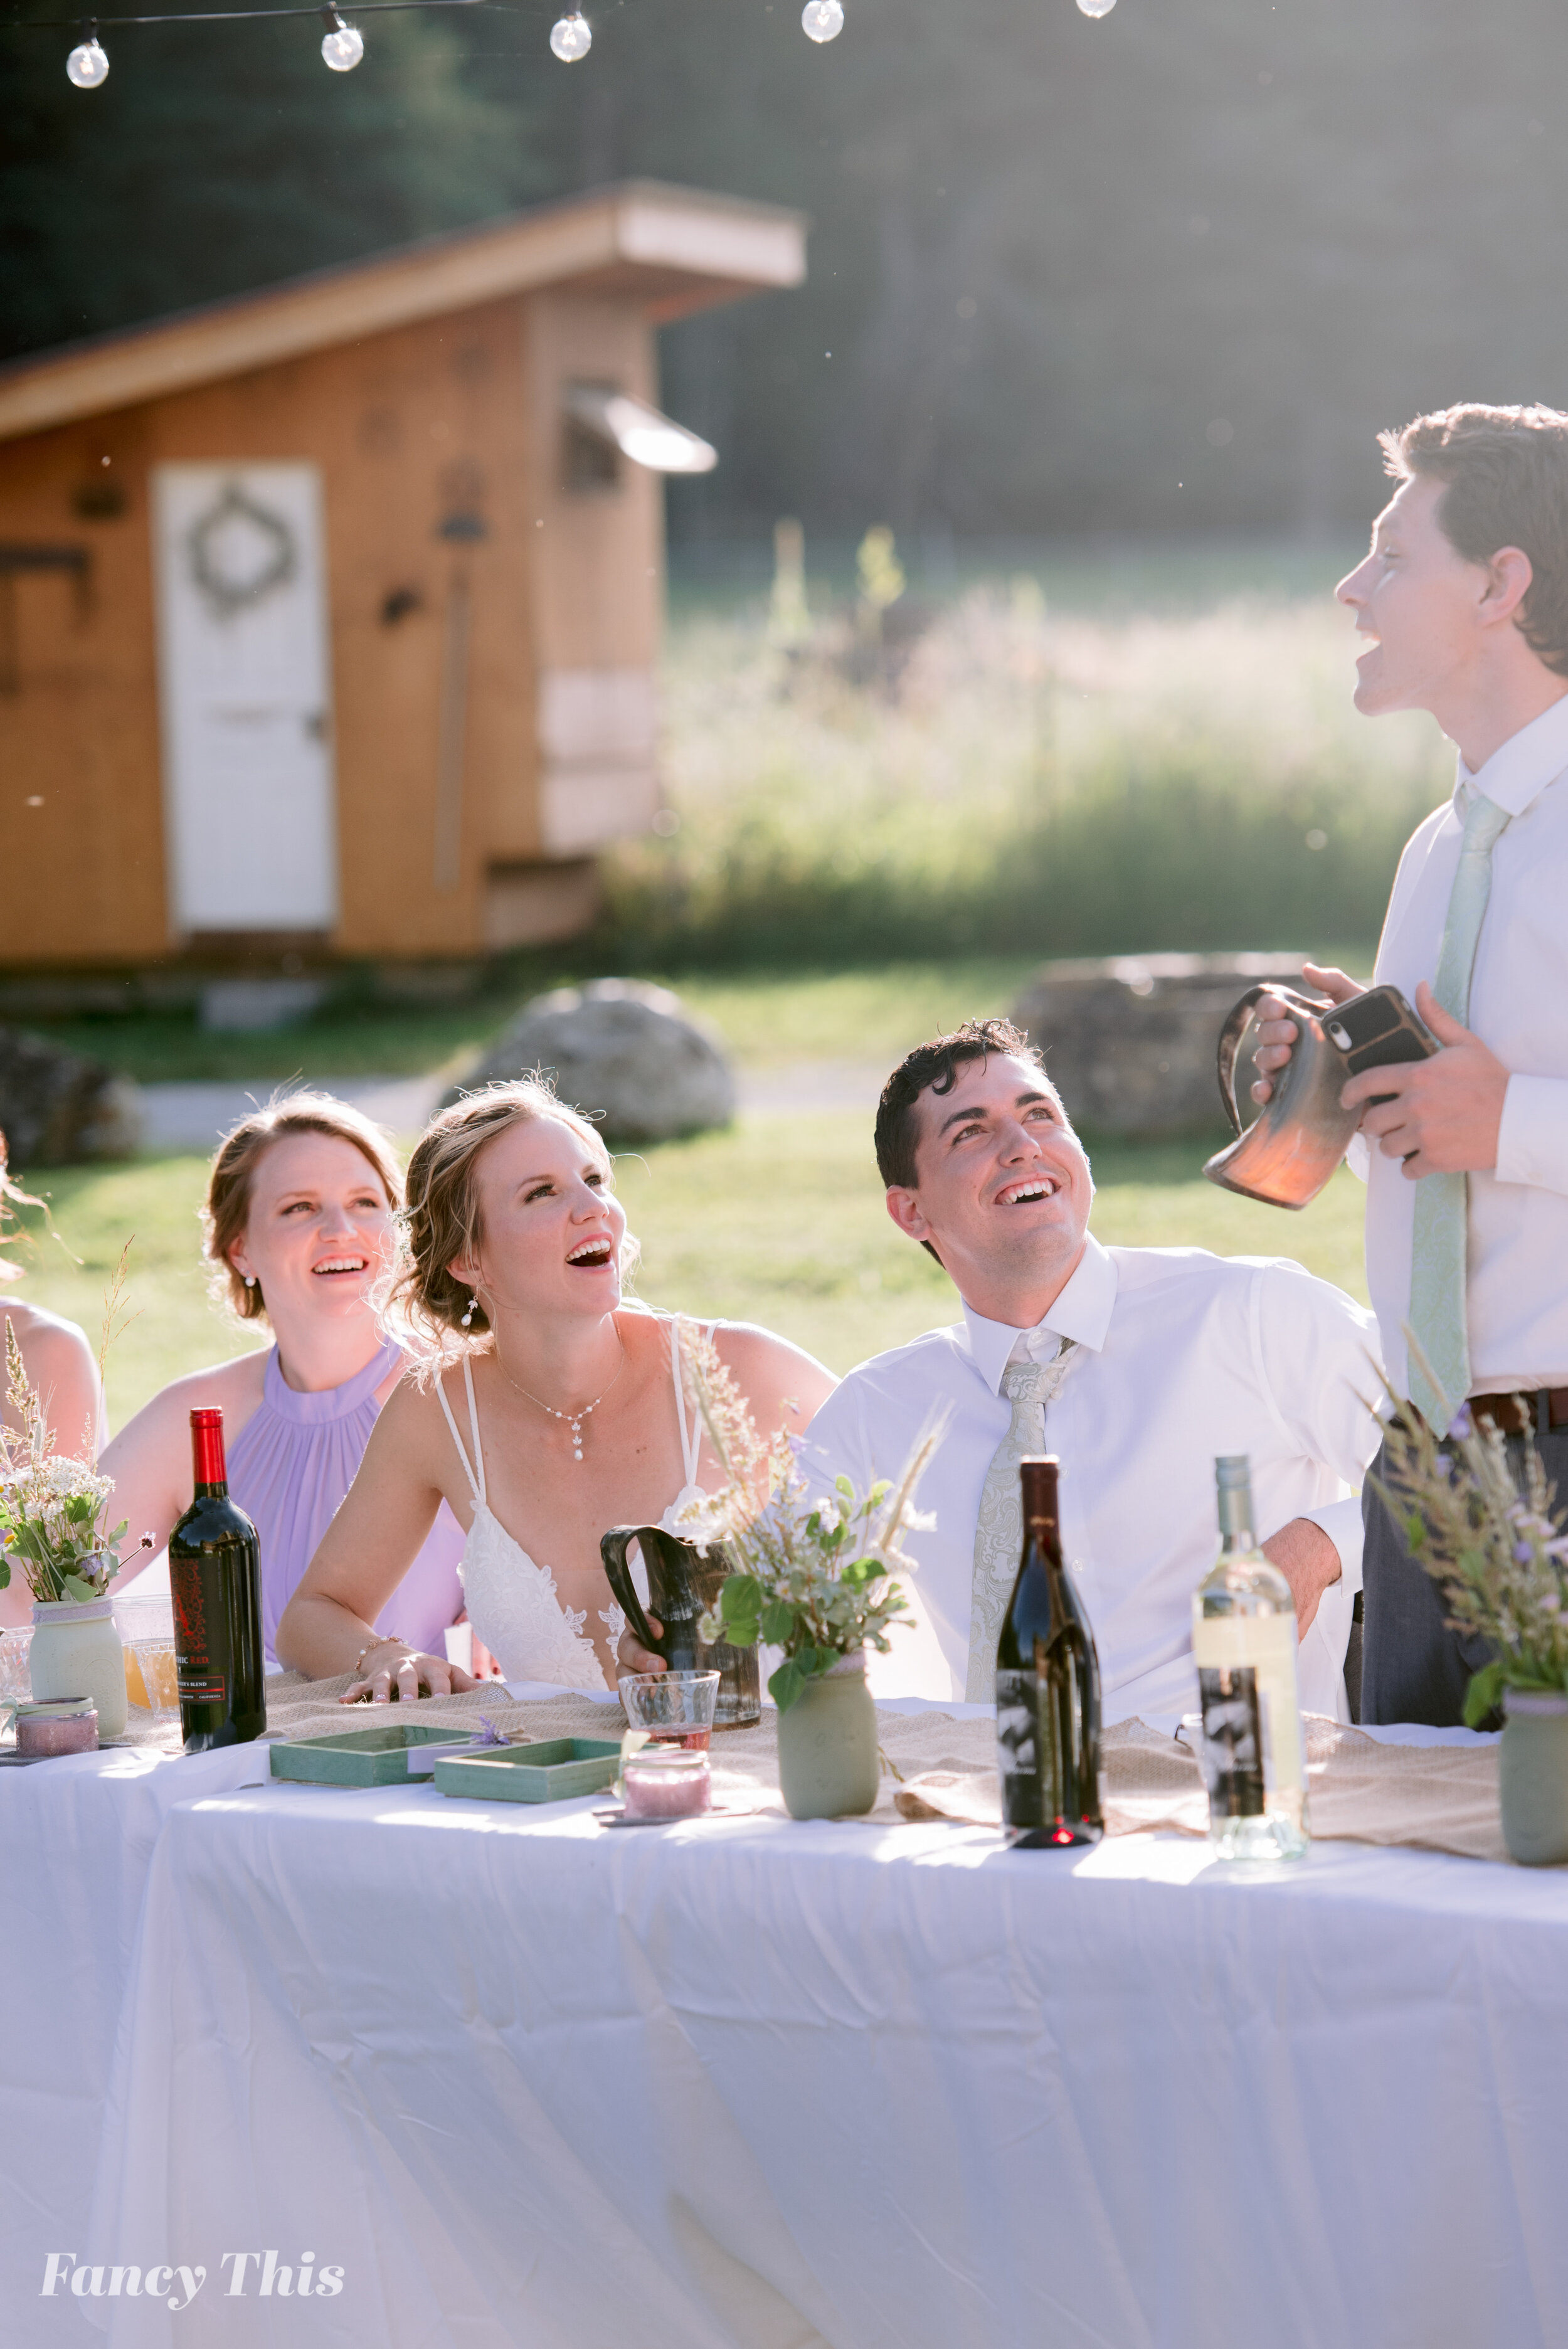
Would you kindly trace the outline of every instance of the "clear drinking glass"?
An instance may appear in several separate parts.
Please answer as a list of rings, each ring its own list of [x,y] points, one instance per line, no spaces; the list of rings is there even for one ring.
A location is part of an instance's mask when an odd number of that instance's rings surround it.
[[[149,1713],[160,1723],[179,1717],[179,1697],[171,1596],[167,1592],[130,1593],[115,1601],[114,1617],[124,1648],[128,1701],[132,1706]]]
[[[646,1733],[651,1739],[704,1752],[709,1747],[721,1675],[717,1671],[624,1675],[617,1685],[628,1727]]]
[[[0,1638],[0,1702],[27,1701],[32,1696],[28,1658],[33,1633],[30,1626],[8,1628]]]

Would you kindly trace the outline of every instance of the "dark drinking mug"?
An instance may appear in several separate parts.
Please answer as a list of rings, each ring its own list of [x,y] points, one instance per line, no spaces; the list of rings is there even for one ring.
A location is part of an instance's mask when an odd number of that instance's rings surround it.
[[[701,1548],[655,1526],[614,1527],[601,1538],[601,1554],[612,1590],[638,1640],[674,1671],[699,1672],[716,1671],[721,1675],[714,1718],[715,1730],[749,1725],[760,1720],[758,1651],[721,1641],[707,1643],[699,1637],[698,1619],[707,1609],[717,1609],[719,1592],[732,1568],[722,1547]],[[627,1553],[634,1542],[640,1549],[649,1586],[646,1612],[633,1580]],[[656,1637],[647,1619],[650,1612],[663,1627]]]

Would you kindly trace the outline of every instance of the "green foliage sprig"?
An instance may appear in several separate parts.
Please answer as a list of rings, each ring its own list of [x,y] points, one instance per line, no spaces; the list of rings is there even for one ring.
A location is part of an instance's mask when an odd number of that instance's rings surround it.
[[[699,1628],[704,1640],[747,1647],[763,1641],[783,1650],[785,1661],[769,1677],[769,1691],[781,1713],[796,1702],[811,1681],[867,1645],[889,1652],[889,1630],[908,1618],[908,1602],[892,1576],[913,1564],[899,1546],[903,1534],[923,1523],[913,1507],[917,1485],[940,1441],[941,1426],[931,1428],[915,1445],[896,1485],[882,1479],[862,1495],[841,1475],[830,1494],[813,1495],[801,1464],[805,1442],[781,1433],[764,1444],[738,1391],[709,1340],[695,1332],[684,1350],[696,1404],[727,1480],[722,1492],[700,1504],[704,1538],[721,1543],[738,1568],[721,1587],[717,1608],[704,1616]]]
[[[1505,1435],[1462,1408],[1441,1441],[1414,1409],[1389,1391],[1395,1412],[1384,1431],[1389,1476],[1371,1481],[1404,1533],[1409,1551],[1442,1588],[1450,1629],[1490,1640],[1499,1653],[1471,1676],[1464,1704],[1465,1722],[1477,1727],[1498,1704],[1505,1688],[1552,1693],[1568,1692],[1568,1534],[1551,1512],[1556,1496],[1535,1447],[1527,1447],[1522,1490],[1510,1464]]]

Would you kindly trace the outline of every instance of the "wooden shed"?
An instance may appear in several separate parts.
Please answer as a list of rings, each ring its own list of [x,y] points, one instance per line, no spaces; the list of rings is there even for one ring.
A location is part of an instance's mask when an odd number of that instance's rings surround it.
[[[619,185],[0,369],[0,966],[14,970],[191,963],[462,957],[573,933],[591,918],[595,851],[647,827],[657,808],[655,668],[664,588],[661,471],[706,470],[716,452],[658,413],[655,335],[663,323],[804,275],[804,222],[794,212],[655,183]]]

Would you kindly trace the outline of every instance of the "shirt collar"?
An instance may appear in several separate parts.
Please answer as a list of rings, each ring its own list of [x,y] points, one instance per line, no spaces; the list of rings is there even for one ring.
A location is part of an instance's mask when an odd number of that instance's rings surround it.
[[[1542,713],[1506,740],[1473,774],[1460,757],[1455,792],[1455,808],[1462,820],[1470,790],[1478,791],[1512,816],[1520,815],[1568,766],[1568,696],[1567,692]]]
[[[1115,1262],[1091,1234],[1088,1234],[1081,1260],[1056,1299],[1036,1327],[1098,1351],[1103,1350],[1118,1290]],[[1000,1392],[1002,1377],[1021,1331],[1017,1326],[989,1319],[965,1301],[965,1345],[992,1392]]]

